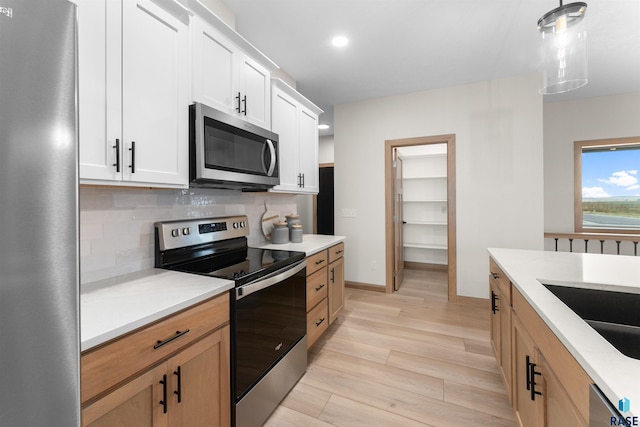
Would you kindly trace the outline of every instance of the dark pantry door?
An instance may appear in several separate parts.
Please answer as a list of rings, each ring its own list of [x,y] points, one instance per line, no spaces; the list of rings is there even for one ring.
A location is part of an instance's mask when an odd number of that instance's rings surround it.
[[[334,167],[321,167],[319,170],[319,191],[317,197],[317,233],[325,235],[334,235]]]

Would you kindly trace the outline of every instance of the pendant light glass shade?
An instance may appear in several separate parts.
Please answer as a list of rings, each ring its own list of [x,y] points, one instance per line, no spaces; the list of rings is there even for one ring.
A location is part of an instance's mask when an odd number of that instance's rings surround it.
[[[538,28],[542,38],[541,54],[542,64],[542,86],[539,92],[544,95],[561,93],[576,89],[585,85],[588,81],[587,70],[587,36],[585,15],[587,4],[583,2],[578,2],[560,6],[544,15],[538,22]]]

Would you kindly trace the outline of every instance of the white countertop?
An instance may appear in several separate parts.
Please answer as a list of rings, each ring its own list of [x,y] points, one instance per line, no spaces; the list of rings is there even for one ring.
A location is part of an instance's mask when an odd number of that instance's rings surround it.
[[[171,271],[160,269],[151,269],[81,286],[80,305],[80,314],[81,352],[193,305],[223,293],[234,287],[233,281],[192,274]]]
[[[338,243],[346,241],[346,236],[319,235],[313,234],[304,234],[302,243],[295,243],[275,244],[269,243],[257,246],[263,249],[279,250],[296,251],[305,252],[307,257],[328,248]]]
[[[540,283],[636,293],[640,293],[640,257],[613,255],[587,254],[491,248],[488,251],[513,284],[522,294],[612,403],[615,408],[619,399],[626,397],[631,401],[631,410],[622,415],[626,417],[640,414],[640,361],[623,355]]]

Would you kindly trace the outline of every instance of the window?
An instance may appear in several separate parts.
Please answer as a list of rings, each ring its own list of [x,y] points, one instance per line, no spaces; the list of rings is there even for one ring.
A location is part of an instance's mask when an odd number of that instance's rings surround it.
[[[591,232],[640,233],[640,137],[590,141],[577,141],[574,146],[575,160],[575,227],[577,232]]]

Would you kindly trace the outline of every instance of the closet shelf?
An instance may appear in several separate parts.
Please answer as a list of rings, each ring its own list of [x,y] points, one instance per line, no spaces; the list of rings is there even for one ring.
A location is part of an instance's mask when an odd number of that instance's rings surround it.
[[[411,221],[409,220],[404,222],[408,225],[431,225],[446,226],[448,222],[444,221]]]
[[[424,243],[408,243],[406,242],[402,244],[404,248],[411,248],[428,249],[447,250],[448,248],[446,244]]]

